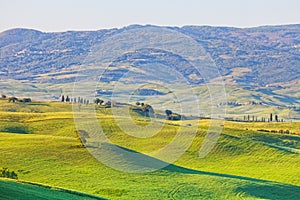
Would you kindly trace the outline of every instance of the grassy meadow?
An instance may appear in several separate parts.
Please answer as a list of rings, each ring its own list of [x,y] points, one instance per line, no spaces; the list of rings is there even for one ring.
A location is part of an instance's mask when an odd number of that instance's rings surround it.
[[[23,182],[18,182],[7,179],[0,179],[0,199],[13,200],[37,199],[44,199],[49,200],[53,199],[62,200],[68,199],[77,200],[99,200],[104,199],[99,197],[85,194],[73,191],[63,189],[59,188],[52,188],[48,186],[37,184],[30,183],[30,184]]]
[[[299,166],[300,152],[300,122],[269,123],[253,122],[225,122],[222,133],[214,149],[204,158],[198,158],[198,152],[203,142],[210,124],[210,120],[200,120],[196,136],[188,150],[175,162],[160,170],[147,173],[127,173],[110,168],[98,161],[82,146],[74,124],[72,109],[72,105],[58,102],[34,102],[26,104],[18,103],[9,103],[5,100],[0,100],[0,167],[5,167],[16,172],[19,180],[26,181],[26,185],[5,179],[0,179],[0,199],[6,199],[11,194],[17,199],[19,190],[25,193],[35,192],[37,194],[44,193],[51,199],[75,199],[71,194],[62,190],[43,191],[48,188],[27,184],[31,182],[46,185],[50,188],[63,188],[69,190],[109,199],[269,199],[300,199],[300,170]],[[142,156],[150,155],[151,151],[162,148],[174,138],[179,128],[177,122],[167,122],[158,134],[149,138],[137,138],[126,134],[119,128],[111,114],[110,108],[102,108],[97,110],[97,117],[107,136],[114,144],[139,153]],[[143,117],[135,116],[136,123],[141,125],[149,123]],[[182,122],[188,124],[198,124],[195,119]],[[190,126],[181,126],[182,131],[190,131]],[[279,133],[280,130],[289,130],[290,134]],[[83,199],[95,198],[92,196],[83,196]],[[4,192],[11,190],[11,193]]]

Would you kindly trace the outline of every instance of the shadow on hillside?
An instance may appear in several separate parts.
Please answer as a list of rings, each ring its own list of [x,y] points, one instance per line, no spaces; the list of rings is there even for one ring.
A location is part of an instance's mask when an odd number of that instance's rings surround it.
[[[268,183],[272,181],[270,181],[264,180],[241,176],[236,175],[224,174],[212,172],[208,172],[204,171],[196,170],[191,169],[182,167],[175,165],[171,164],[166,167],[162,169],[170,172],[174,172],[188,174],[198,174],[203,175],[214,176],[218,177],[235,179],[242,180],[258,182],[263,183]]]
[[[275,93],[269,89],[265,89],[261,88],[256,90],[258,92],[260,92],[267,95],[272,97],[278,100],[282,103],[289,104],[296,104],[298,103],[296,99],[290,98],[287,96],[276,93]],[[280,106],[279,104],[278,106]]]
[[[27,126],[25,126],[21,124],[14,124],[16,125],[12,125],[4,127],[0,127],[0,132],[5,132],[19,134],[30,134],[30,131]]]
[[[139,172],[141,173],[149,171],[154,171],[159,170],[176,173],[189,174],[195,174],[212,176],[226,178],[241,180],[250,181],[258,183],[267,183],[278,184],[275,182],[253,178],[241,176],[211,172],[196,170],[178,166],[173,164],[168,163],[150,156],[143,154],[133,150],[122,147],[117,145],[106,143],[102,143],[100,149],[96,148],[98,152],[101,152],[101,161],[103,161],[103,158],[108,157],[110,162],[115,162],[116,169],[119,169],[121,172],[124,168],[126,172],[126,170],[131,169],[133,173]],[[286,185],[293,188],[300,192],[300,187],[290,185]],[[109,163],[109,165],[114,167],[114,163]],[[119,167],[121,163],[124,166]],[[95,150],[95,147],[92,149]]]
[[[290,148],[295,148],[295,149],[299,148],[300,137],[291,135],[280,135],[280,137],[274,137],[270,135],[262,134],[256,134],[258,135],[253,135],[251,139],[252,139],[255,141],[262,142],[266,144],[276,145],[278,146]],[[283,148],[279,149],[282,150],[282,149]],[[289,151],[288,151],[289,153],[291,152]]]
[[[211,176],[231,179],[248,181],[249,184],[237,188],[236,192],[237,194],[264,199],[272,199],[276,200],[289,199],[293,200],[300,199],[300,187],[292,185],[279,183],[265,180],[252,178],[241,176],[226,174],[216,173],[212,172],[208,172],[181,167],[176,165],[167,163],[160,160],[138,152],[122,147],[118,146],[118,148],[122,149],[123,155],[121,155],[123,159],[130,163],[138,166],[139,167],[153,167],[166,166],[159,170],[174,173],[191,174],[195,174]],[[134,153],[138,157],[126,157],[126,152]],[[106,146],[112,148],[113,145],[105,143]]]
[[[248,196],[249,194],[249,196],[261,199],[284,200],[283,199],[295,200],[299,200],[300,198],[300,187],[295,186],[291,185],[275,184],[266,185],[260,184],[249,184],[242,187],[238,187],[236,191],[238,193],[244,193]]]

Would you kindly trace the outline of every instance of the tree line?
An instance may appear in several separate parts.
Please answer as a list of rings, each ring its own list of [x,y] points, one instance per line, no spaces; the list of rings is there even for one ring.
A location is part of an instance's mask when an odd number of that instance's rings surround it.
[[[137,113],[138,113],[143,116],[148,117],[154,117],[155,113],[153,107],[149,104],[142,102],[137,102],[136,101],[135,106],[131,106],[131,110]],[[179,114],[175,113],[168,109],[166,111],[165,109],[166,119],[168,120],[172,120],[176,121],[177,120],[181,120],[182,118],[183,117]]]
[[[87,99],[80,97],[69,97],[68,95],[64,96],[66,95],[61,95],[60,100],[62,102],[72,103],[85,104],[90,104],[90,101]]]
[[[250,115],[244,116],[243,121],[246,122],[283,122],[284,120],[279,118],[279,117],[276,113],[275,115],[272,113],[271,112],[268,118],[264,117],[258,118],[259,117],[252,115],[251,117]]]
[[[9,103],[10,102],[14,102],[13,103],[17,102],[26,103],[32,102],[31,98],[18,98],[14,96],[9,97],[3,94],[1,95],[1,99],[7,99]]]

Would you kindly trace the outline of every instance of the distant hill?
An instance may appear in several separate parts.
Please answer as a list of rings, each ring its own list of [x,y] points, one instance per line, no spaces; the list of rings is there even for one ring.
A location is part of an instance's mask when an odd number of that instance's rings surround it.
[[[268,26],[253,28],[244,28],[246,29],[237,28],[200,26],[168,27],[166,28],[178,31],[191,37],[201,44],[210,55],[220,69],[223,76],[232,77],[232,82],[242,85],[252,85],[263,86],[280,82],[290,82],[300,79],[300,25],[286,25],[284,26]],[[99,43],[106,38],[126,30],[137,28],[143,29],[145,26],[134,25],[119,29],[113,29],[94,31],[72,31],[57,33],[46,33],[34,30],[24,29],[13,29],[0,33],[0,78],[3,79],[11,78],[19,80],[34,80],[39,74],[56,73],[62,71],[67,74],[69,69],[73,66],[78,66],[90,51],[94,44]],[[246,70],[243,75],[235,76],[235,73],[240,69]],[[65,82],[73,81],[73,79],[68,78],[59,80]],[[180,59],[176,58],[175,62],[183,62]]]
[[[71,95],[75,80],[87,80],[87,84],[94,85],[95,81],[103,82],[95,90],[102,91],[113,91],[114,95],[126,98],[127,92],[138,84],[155,83],[161,86],[165,84],[171,84],[183,93],[186,91],[185,83],[191,84],[198,87],[198,93],[203,98],[208,98],[205,83],[214,80],[214,82],[223,81],[226,86],[227,100],[222,100],[221,105],[242,105],[228,107],[227,115],[244,115],[244,109],[251,113],[265,110],[265,106],[273,106],[279,109],[286,109],[285,118],[300,119],[300,99],[299,95],[300,89],[300,25],[268,26],[252,28],[213,27],[207,26],[162,27],[149,25],[132,25],[119,29],[108,29],[96,31],[75,31],[48,33],[26,29],[13,29],[0,33],[0,92],[12,96],[30,97],[43,100],[58,99],[62,93]],[[170,39],[168,32],[177,33],[181,36],[185,36],[197,46],[202,46],[205,51],[198,57],[198,53],[187,58],[173,51],[174,40],[160,48],[160,43],[156,42],[151,46],[130,51],[124,51],[117,53],[122,41],[135,42],[147,42],[146,36],[150,30],[154,30],[154,38],[157,31],[158,40],[164,41]],[[221,74],[213,73],[208,79],[195,69],[190,61],[194,59],[207,59],[207,54],[211,57]],[[104,65],[109,67],[100,75],[102,61],[98,58],[103,52],[105,48],[106,55],[115,58]],[[141,97],[143,101],[149,101],[153,92],[149,91],[148,85],[144,87],[144,91],[135,94]],[[179,47],[178,52],[195,52],[192,47],[179,41]],[[171,90],[161,91],[164,97],[173,98]],[[126,86],[117,91],[114,87],[116,81]],[[111,92],[103,94],[98,94],[110,100]],[[185,102],[190,105],[192,99],[186,98]],[[88,95],[83,93],[77,88],[77,92],[81,95]],[[93,88],[88,85],[84,90]],[[136,31],[144,34],[136,34]],[[250,109],[247,105],[253,105]],[[211,65],[207,65],[208,69]]]

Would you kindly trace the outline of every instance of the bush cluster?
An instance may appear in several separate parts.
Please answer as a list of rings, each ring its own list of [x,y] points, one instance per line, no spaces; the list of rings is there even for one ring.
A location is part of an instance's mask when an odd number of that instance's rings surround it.
[[[15,179],[18,179],[18,175],[13,171],[9,171],[8,168],[3,168],[1,169],[0,170],[0,177]]]

